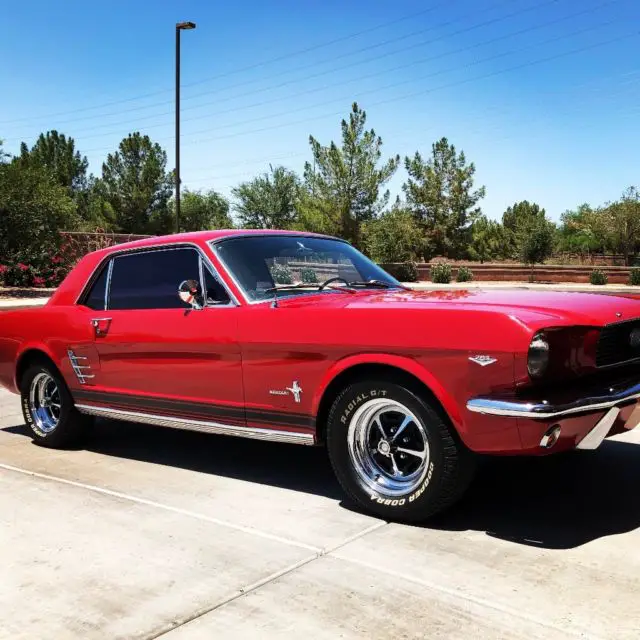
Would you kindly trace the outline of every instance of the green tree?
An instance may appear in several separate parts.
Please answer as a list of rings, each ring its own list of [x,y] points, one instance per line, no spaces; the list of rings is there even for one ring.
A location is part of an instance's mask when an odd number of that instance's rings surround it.
[[[2,149],[4,142],[1,138],[0,140],[0,164],[2,164],[6,162],[10,158],[10,154],[9,154]]]
[[[213,190],[204,192],[198,191],[191,191],[187,189],[181,195],[180,232],[233,228],[233,223],[229,215],[229,202],[220,194]],[[175,214],[175,201],[171,201],[172,219]]]
[[[378,218],[366,222],[363,227],[363,242],[365,250],[372,259],[381,263],[390,263],[416,261],[424,252],[424,241],[422,232],[412,213],[408,209],[397,206],[389,211],[384,213]]]
[[[106,162],[102,166],[102,187],[105,199],[113,209],[117,230],[127,233],[140,234],[157,232],[168,233],[171,229],[168,203],[171,196],[173,187],[172,173],[166,171],[167,155],[158,143],[153,143],[148,136],[135,132],[122,140],[117,151],[107,156]]]
[[[535,203],[524,200],[513,205],[507,208],[502,217],[502,222],[505,233],[505,255],[508,257],[517,257],[519,249],[518,229],[529,225],[537,219],[545,218],[545,210]]]
[[[498,222],[493,220],[489,220],[486,216],[482,215],[473,223],[472,230],[472,237],[471,244],[469,248],[469,258],[482,262],[498,259],[506,257],[505,252],[505,243],[506,243],[504,227]]]
[[[574,210],[568,210],[561,214],[561,222],[558,232],[558,250],[565,252],[577,253],[582,255],[605,250],[605,239],[599,231],[599,225],[598,221],[599,211],[595,210],[589,205],[585,203],[580,205]]]
[[[114,232],[118,230],[116,214],[111,204],[108,199],[104,181],[91,175],[88,180],[88,185],[86,190],[77,194],[75,199],[78,204],[78,213],[81,219],[79,229],[83,231],[94,232],[99,231]]]
[[[22,166],[38,166],[46,168],[51,174],[57,184],[67,188],[72,196],[77,192],[85,190],[87,186],[87,179],[88,159],[75,149],[75,140],[53,129],[45,133],[41,133],[36,142],[30,149],[23,141],[20,150],[19,161]]]
[[[341,146],[332,141],[328,146],[323,146],[311,135],[309,140],[313,157],[313,163],[306,162],[304,170],[304,188],[299,204],[300,226],[307,230],[329,232],[347,239],[357,247],[361,246],[361,228],[363,223],[376,218],[389,201],[389,191],[380,192],[395,172],[399,163],[399,155],[380,164],[382,153],[382,140],[373,129],[365,129],[367,114],[354,102],[348,119],[341,122]]]
[[[474,190],[475,165],[467,162],[464,152],[457,153],[454,145],[444,137],[432,145],[431,155],[426,162],[418,151],[413,157],[405,157],[405,167],[409,175],[407,182],[402,185],[407,201],[416,218],[423,228],[428,240],[428,245],[433,253],[424,257],[426,258],[436,255],[452,258],[460,258],[466,256],[471,239],[471,231],[473,223],[481,214],[481,209],[478,204],[485,194],[485,186]]]
[[[611,250],[624,256],[625,265],[629,265],[631,256],[637,251],[640,244],[640,191],[635,187],[631,186],[624,191],[620,200],[605,206],[596,218],[596,230],[603,235],[606,243]]]
[[[3,262],[23,262],[38,267],[48,263],[60,244],[59,231],[75,228],[77,222],[75,206],[66,189],[58,184],[47,170],[41,167],[22,167],[17,161],[0,165],[0,254]]]
[[[232,189],[232,194],[235,199],[234,208],[237,214],[240,226],[244,228],[271,229],[289,229],[293,227],[297,219],[296,205],[299,192],[299,180],[296,174],[282,166],[274,167],[270,165],[270,170],[262,175],[243,183]]]
[[[530,280],[533,281],[535,264],[542,263],[552,254],[555,236],[555,225],[543,216],[534,216],[521,222],[517,227],[517,242],[520,258],[523,263],[531,266],[531,273]]]

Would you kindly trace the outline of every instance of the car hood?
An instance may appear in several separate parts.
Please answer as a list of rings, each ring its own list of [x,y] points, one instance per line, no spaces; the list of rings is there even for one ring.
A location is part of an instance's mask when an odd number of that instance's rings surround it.
[[[640,299],[618,295],[533,290],[513,288],[496,290],[483,289],[418,291],[386,291],[359,295],[348,304],[349,307],[380,306],[388,309],[395,307],[404,309],[411,308],[449,308],[491,311],[516,317],[524,322],[537,321],[548,322],[553,321],[559,324],[578,324],[599,326],[632,318],[640,318]]]

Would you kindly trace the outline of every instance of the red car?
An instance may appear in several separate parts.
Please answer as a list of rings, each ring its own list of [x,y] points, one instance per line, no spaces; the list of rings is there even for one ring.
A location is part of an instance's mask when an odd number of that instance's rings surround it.
[[[37,444],[63,448],[84,435],[94,416],[280,442],[327,446],[335,473],[347,494],[367,510],[388,519],[421,520],[452,504],[471,482],[476,454],[546,454],[575,448],[596,449],[606,436],[634,427],[639,419],[640,301],[622,297],[555,292],[462,290],[421,292],[409,290],[347,243],[331,237],[291,232],[214,231],[146,239],[94,252],[83,258],[43,308],[0,313],[0,384],[21,395],[24,417]]]

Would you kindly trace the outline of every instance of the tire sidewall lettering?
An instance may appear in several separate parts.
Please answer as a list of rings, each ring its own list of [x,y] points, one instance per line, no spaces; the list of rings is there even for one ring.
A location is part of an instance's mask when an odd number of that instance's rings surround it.
[[[377,389],[373,388],[366,392],[359,393],[356,398],[350,401],[340,417],[340,424],[347,425],[350,417],[357,408],[366,401],[373,398],[382,397],[386,397],[388,392],[383,389]]]
[[[55,432],[55,429],[48,433],[43,432],[37,425],[33,417],[29,404],[28,398],[24,397],[23,396],[22,401],[23,415],[28,427],[38,436],[42,438],[47,438],[51,433]]]
[[[425,479],[418,489],[410,495],[406,497],[395,499],[384,498],[376,494],[371,494],[371,501],[375,501],[379,505],[387,507],[401,507],[408,503],[411,504],[421,497],[421,495],[425,492],[431,481],[434,470],[434,464],[431,462]]]

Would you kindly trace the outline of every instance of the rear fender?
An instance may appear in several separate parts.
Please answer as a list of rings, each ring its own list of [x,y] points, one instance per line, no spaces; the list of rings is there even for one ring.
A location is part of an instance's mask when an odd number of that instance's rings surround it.
[[[56,366],[59,370],[60,367],[53,352],[45,343],[38,341],[31,341],[21,345],[20,349],[15,360],[15,365],[13,369],[13,382],[16,393],[19,393],[19,388],[17,378],[17,374],[24,359],[25,358],[38,352],[49,358]]]

